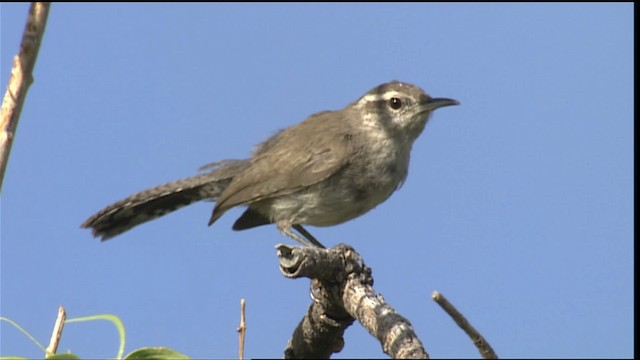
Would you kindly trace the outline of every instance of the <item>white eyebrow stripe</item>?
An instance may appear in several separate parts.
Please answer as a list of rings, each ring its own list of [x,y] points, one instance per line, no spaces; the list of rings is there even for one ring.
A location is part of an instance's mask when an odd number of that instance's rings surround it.
[[[361,101],[366,102],[372,102],[380,100],[387,100],[393,97],[401,97],[404,95],[403,94],[397,91],[388,91],[381,94],[369,94],[362,97]]]

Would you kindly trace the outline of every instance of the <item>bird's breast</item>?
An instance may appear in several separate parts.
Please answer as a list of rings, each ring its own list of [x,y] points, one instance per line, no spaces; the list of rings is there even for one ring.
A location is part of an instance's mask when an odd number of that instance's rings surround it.
[[[393,142],[381,138],[357,148],[345,166],[328,178],[298,191],[289,194],[268,199],[251,205],[275,221],[286,220],[294,224],[307,224],[317,226],[329,226],[342,223],[362,215],[386,200],[403,182],[407,175],[410,148],[406,149]]]

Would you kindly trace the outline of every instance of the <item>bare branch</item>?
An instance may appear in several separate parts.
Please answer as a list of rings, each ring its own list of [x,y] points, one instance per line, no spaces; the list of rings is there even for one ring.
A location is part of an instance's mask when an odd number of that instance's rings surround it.
[[[498,359],[498,357],[490,345],[486,340],[468,321],[442,294],[435,290],[432,296],[433,300],[437,302],[450,316],[455,321],[458,326],[464,330],[466,334],[470,337],[484,359]]]
[[[2,184],[11,148],[15,135],[20,115],[26,96],[28,88],[34,80],[32,75],[39,49],[46,25],[50,4],[48,3],[36,2],[31,5],[19,52],[14,58],[13,67],[10,80],[3,100],[0,119],[0,191],[2,188]]]
[[[240,316],[241,318],[239,328],[238,326],[237,331],[239,334],[239,354],[238,356],[239,360],[243,360],[244,356],[244,352],[245,336],[246,331],[245,310],[245,303],[246,303],[245,299],[241,299],[241,312]]]
[[[376,295],[372,287],[373,281],[370,268],[366,267],[360,255],[350,246],[342,244],[330,249],[325,249],[310,247],[291,247],[281,244],[277,246],[281,272],[287,277],[292,278],[307,277],[312,279],[312,295],[313,301],[307,313],[296,329],[285,351],[285,358],[329,358],[332,353],[339,352],[344,346],[343,334],[346,329],[356,319],[374,336],[380,341],[384,352],[394,358],[429,358],[408,320],[397,313],[380,295]]]
[[[64,325],[66,318],[66,312],[63,306],[59,305],[58,313],[49,345],[46,350],[47,356],[55,354],[57,350],[61,337]]]

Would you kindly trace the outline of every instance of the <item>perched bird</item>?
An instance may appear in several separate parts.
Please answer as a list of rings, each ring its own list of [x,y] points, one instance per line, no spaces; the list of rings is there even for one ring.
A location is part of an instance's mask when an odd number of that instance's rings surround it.
[[[92,229],[94,236],[107,240],[141,224],[200,200],[215,200],[216,204],[209,221],[210,226],[228,210],[237,206],[247,206],[233,226],[233,230],[242,230],[268,224],[275,224],[280,232],[305,245],[325,247],[305,229],[302,225],[327,226],[339,224],[362,215],[387,199],[404,181],[407,175],[412,144],[423,130],[432,112],[437,108],[459,104],[456,100],[444,98],[432,98],[419,88],[408,83],[394,81],[377,86],[341,110],[320,112],[312,115],[300,123],[280,131],[256,147],[251,157],[243,160],[226,160],[206,165],[200,169],[208,172],[162,185],[139,192],[108,206],[85,221],[81,226]]]

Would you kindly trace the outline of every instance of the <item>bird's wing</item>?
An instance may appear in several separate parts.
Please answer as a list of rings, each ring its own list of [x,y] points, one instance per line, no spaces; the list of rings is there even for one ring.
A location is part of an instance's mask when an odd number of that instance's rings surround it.
[[[249,167],[236,177],[220,196],[211,218],[210,225],[227,210],[238,205],[247,204],[267,198],[291,193],[324,180],[338,171],[348,163],[354,152],[352,131],[342,114],[333,112],[323,112],[313,115],[301,123],[279,132],[259,146],[255,152]]]

